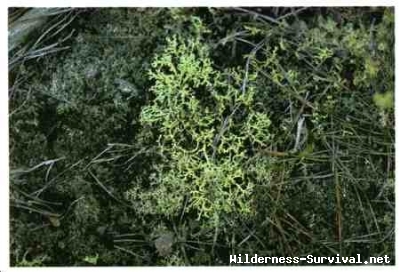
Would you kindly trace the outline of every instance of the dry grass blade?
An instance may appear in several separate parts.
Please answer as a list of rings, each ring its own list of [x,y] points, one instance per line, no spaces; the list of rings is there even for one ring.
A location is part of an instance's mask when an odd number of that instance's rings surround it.
[[[12,20],[9,26],[9,31],[8,35],[9,39],[9,51],[10,55],[9,60],[9,67],[11,71],[20,63],[22,63],[27,60],[36,58],[68,49],[70,47],[60,45],[72,37],[73,31],[68,35],[60,39],[55,43],[49,45],[45,44],[52,39],[54,39],[64,31],[72,22],[76,16],[76,12],[70,8],[33,8],[27,10],[24,12],[18,10],[9,15]],[[36,34],[42,32],[42,33],[35,41],[33,38]]]

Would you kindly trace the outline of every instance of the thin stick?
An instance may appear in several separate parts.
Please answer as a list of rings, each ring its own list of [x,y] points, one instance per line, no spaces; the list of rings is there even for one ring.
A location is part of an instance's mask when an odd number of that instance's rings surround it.
[[[130,206],[126,204],[114,196],[100,181],[91,171],[92,170],[88,169],[89,174],[90,174],[100,187],[112,198],[119,203],[124,205],[130,207]]]
[[[129,250],[119,246],[114,245],[114,248],[118,249],[132,255],[136,257],[138,257],[144,260],[146,260],[144,257],[137,254]]]
[[[304,7],[300,8],[292,12],[291,12],[279,17],[277,20],[280,21],[286,18],[291,16],[296,15],[301,12],[309,8],[307,7]]]
[[[282,24],[279,21],[271,17],[258,13],[254,11],[253,11],[238,7],[236,7],[232,9],[240,11],[250,14],[251,14],[257,17],[259,17],[265,20],[275,24]]]

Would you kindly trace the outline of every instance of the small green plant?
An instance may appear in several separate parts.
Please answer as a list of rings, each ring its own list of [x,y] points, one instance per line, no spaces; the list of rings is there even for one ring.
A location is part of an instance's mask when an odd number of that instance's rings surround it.
[[[99,255],[97,254],[94,256],[84,256],[86,257],[82,260],[92,265],[96,265],[98,260]]]
[[[389,91],[387,92],[382,94],[380,93],[375,93],[373,99],[377,107],[381,109],[392,109],[394,106],[394,96],[393,92]]]
[[[44,266],[44,262],[48,259],[48,256],[47,255],[43,255],[35,256],[30,260],[27,259],[27,256],[30,252],[30,250],[29,250],[25,252],[22,258],[22,259],[19,260],[17,256],[16,264],[17,262],[17,266],[24,267],[39,267]]]

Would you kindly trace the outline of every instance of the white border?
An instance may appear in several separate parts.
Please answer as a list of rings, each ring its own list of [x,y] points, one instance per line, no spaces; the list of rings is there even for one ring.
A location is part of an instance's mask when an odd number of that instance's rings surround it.
[[[0,182],[1,186],[0,193],[0,272],[12,270],[16,271],[28,269],[34,271],[42,268],[9,268],[9,192],[8,179],[9,175],[8,162],[8,70],[7,35],[7,7],[60,7],[64,6],[85,7],[112,7],[135,6],[139,7],[174,6],[287,6],[395,6],[395,36],[400,37],[400,28],[398,25],[398,19],[400,14],[398,1],[392,0],[382,0],[378,1],[372,0],[338,0],[328,1],[306,0],[299,1],[291,0],[268,1],[240,0],[221,0],[217,1],[207,0],[188,1],[184,0],[166,0],[162,1],[154,0],[139,1],[117,0],[110,1],[104,0],[72,0],[68,1],[18,0],[1,2],[0,16],[1,26],[1,41],[0,46],[2,57],[0,79],[3,87],[0,92],[0,164]],[[85,267],[75,268],[79,270],[88,269],[94,271],[124,270],[133,269],[137,271],[152,270],[156,269],[180,271],[186,271],[189,267],[170,267],[166,268],[136,267],[99,267],[91,268]],[[261,271],[270,270],[289,271],[298,267],[223,267],[215,268],[208,269],[217,269],[220,271],[242,271],[245,269],[249,269]],[[395,47],[396,51],[395,68],[396,66],[395,101],[396,109],[395,113],[396,123],[396,128],[400,115],[398,108],[398,69],[400,66],[400,61],[397,55],[400,46],[396,39]],[[340,267],[341,270],[358,270],[375,271],[376,269],[383,270],[394,270],[394,266],[387,267],[361,266],[352,266],[350,267]],[[400,213],[398,205],[399,191],[399,186],[396,184],[396,249],[400,249],[398,238]],[[313,271],[337,269],[339,267],[332,267],[320,266],[312,267],[308,266],[299,268]],[[396,151],[400,150],[400,137],[396,130]],[[400,266],[400,253],[396,250],[396,266]],[[49,271],[59,271],[72,268],[44,268]],[[190,270],[197,271],[207,269],[203,267],[191,267]],[[396,152],[396,166],[400,165],[399,156]],[[397,166],[395,172],[397,178],[400,170]]]
[[[57,0],[53,1],[39,0],[34,1],[26,0],[8,0],[7,2],[8,6],[18,6],[22,7],[26,6],[33,7],[59,7],[63,6],[86,7],[125,7],[130,6],[145,7],[187,6],[223,6],[227,7],[232,6],[394,6],[397,2],[394,0],[382,0],[378,1],[374,0],[335,0],[331,1],[321,0],[303,0],[299,1],[291,0],[284,0],[274,1],[266,0],[262,1],[258,0],[221,0],[217,1],[213,0],[199,0],[195,1],[187,0],[148,0],[144,1],[130,0],[116,0],[112,1],[102,0]]]
[[[1,79],[0,103],[0,161],[1,159],[0,168],[0,225],[0,270],[9,266],[9,192],[9,188],[8,184],[9,176],[8,151],[9,147],[8,142],[8,60],[7,37],[7,24],[8,12],[6,8],[0,8],[0,19],[1,41],[0,45],[1,59],[4,60],[0,62],[1,71],[0,75]]]

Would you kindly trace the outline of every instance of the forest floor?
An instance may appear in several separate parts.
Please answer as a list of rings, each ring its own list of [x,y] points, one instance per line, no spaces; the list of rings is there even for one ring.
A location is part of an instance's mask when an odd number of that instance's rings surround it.
[[[229,265],[230,255],[297,256],[389,256],[394,265],[395,213],[394,176],[394,10],[389,8],[181,8],[9,9],[9,40],[10,230],[10,261],[12,266],[139,265]]]

